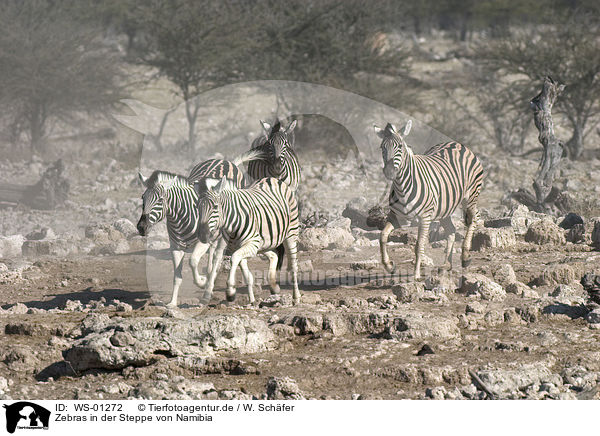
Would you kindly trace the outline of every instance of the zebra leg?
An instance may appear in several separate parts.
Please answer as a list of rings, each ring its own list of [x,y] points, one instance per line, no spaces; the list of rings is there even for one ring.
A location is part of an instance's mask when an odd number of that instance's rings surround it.
[[[185,254],[183,250],[171,250],[174,270],[173,283],[173,289],[171,301],[166,305],[169,307],[177,307],[178,294],[182,281],[182,270],[184,254]]]
[[[421,279],[420,269],[423,256],[424,258],[425,245],[428,241],[431,219],[428,215],[427,217],[421,217],[419,224],[418,237],[417,242],[415,246],[415,254],[416,258],[415,265],[415,270],[414,277],[416,281]]]
[[[293,304],[295,305],[299,303],[301,297],[298,285],[298,280],[297,251],[297,237],[287,238],[284,242],[287,254],[288,260],[288,271],[291,271],[292,275],[293,289]]]
[[[250,240],[245,243],[237,250],[232,254],[231,259],[231,267],[227,283],[228,288],[226,292],[226,299],[230,302],[235,300],[236,291],[235,286],[235,278],[236,272],[238,265],[248,257],[252,257],[256,255],[258,251],[254,243],[255,241]],[[253,303],[254,297],[252,293],[252,301]]]
[[[394,230],[393,224],[389,221],[387,221],[380,235],[380,248],[382,263],[385,269],[389,273],[393,273],[394,269],[394,263],[390,261],[389,256],[387,250],[387,244],[390,233]]]
[[[448,234],[447,241],[445,257],[445,262],[442,268],[448,270],[452,270],[452,253],[455,241],[455,235],[456,229],[452,221],[451,217],[447,217],[440,221],[441,226],[443,227]]]
[[[250,304],[255,304],[255,299],[253,290],[254,280],[253,276],[247,264],[247,259],[243,258],[240,262],[240,267],[244,276],[248,289],[248,293]]]
[[[474,233],[475,227],[479,217],[479,213],[477,208],[474,204],[467,207],[465,214],[465,223],[467,227],[463,243],[461,256],[462,262],[462,267],[465,268],[469,266],[471,262],[471,258],[470,253],[472,238]]]
[[[204,244],[201,242],[197,242],[192,253],[190,260],[190,266],[192,270],[193,274],[194,281],[197,286],[201,288],[205,286],[207,282],[207,278],[199,273],[198,269],[199,261],[209,248],[210,244]]]
[[[211,300],[217,273],[220,268],[223,256],[223,253],[225,249],[227,244],[223,238],[218,240],[217,246],[215,250],[215,255],[214,263],[212,267],[205,290],[204,294],[201,301],[202,304],[208,304]]]
[[[218,244],[218,242],[210,245],[208,252],[207,273],[209,276],[213,268],[214,263],[215,251]]]
[[[276,272],[276,267],[278,259],[278,255],[273,251],[268,251],[263,253],[268,257],[269,261],[268,282],[271,290],[271,294],[280,294],[280,288],[276,280],[277,270]]]

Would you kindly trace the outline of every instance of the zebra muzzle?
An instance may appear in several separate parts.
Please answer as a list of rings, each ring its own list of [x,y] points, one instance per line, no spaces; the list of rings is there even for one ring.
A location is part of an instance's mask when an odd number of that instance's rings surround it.
[[[383,169],[384,176],[389,180],[394,180],[396,175],[397,171],[395,167],[394,162],[393,160],[389,160],[385,165]]]
[[[138,233],[142,236],[146,236],[146,235],[148,231],[148,222],[147,217],[146,215],[142,215],[139,220],[136,227],[138,231]]]

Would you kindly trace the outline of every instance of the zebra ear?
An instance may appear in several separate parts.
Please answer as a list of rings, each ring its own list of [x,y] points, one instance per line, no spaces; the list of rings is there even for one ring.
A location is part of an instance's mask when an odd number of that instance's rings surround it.
[[[139,173],[138,171],[138,175],[139,179],[145,188],[146,186],[147,188],[147,184],[148,178],[143,176],[140,171]]]
[[[412,120],[409,120],[404,127],[403,132],[403,136],[407,136],[409,133],[411,129],[412,125]]]
[[[374,125],[374,130],[376,134],[378,137],[383,139],[384,137],[384,129],[379,128],[377,125]]]
[[[288,126],[286,129],[286,133],[291,133],[293,131],[297,124],[297,120],[293,120]]]
[[[272,126],[268,123],[264,121],[261,120],[260,122],[267,136],[269,135]]]

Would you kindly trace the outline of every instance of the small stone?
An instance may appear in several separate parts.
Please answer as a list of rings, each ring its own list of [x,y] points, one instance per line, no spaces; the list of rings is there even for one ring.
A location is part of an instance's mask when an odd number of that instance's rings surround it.
[[[475,251],[483,251],[487,249],[508,249],[515,246],[517,242],[515,232],[511,227],[491,228],[484,227],[477,230],[474,234],[472,241],[472,249]]]
[[[56,235],[52,229],[47,227],[44,227],[39,230],[33,231],[26,235],[26,239],[29,240],[37,240],[35,241],[44,240],[51,240],[56,239]]]
[[[564,230],[554,223],[554,221],[549,218],[545,218],[533,223],[528,229],[525,235],[525,241],[541,245],[548,244],[563,245],[566,241]]]
[[[574,213],[568,213],[564,218],[559,225],[559,227],[564,228],[562,229],[568,230],[572,228],[576,225],[583,225],[584,221],[582,217]]]
[[[479,314],[484,313],[485,309],[485,308],[480,302],[476,301],[471,301],[473,302],[468,303],[465,310],[465,313],[474,313]]]
[[[14,314],[24,314],[28,312],[28,308],[25,304],[21,303],[17,303],[6,310],[7,313]]]
[[[501,301],[505,299],[506,293],[502,287],[502,286],[495,282],[480,274],[470,273],[464,275],[461,280],[462,284],[460,290],[468,295],[476,295],[485,300],[494,301]]]
[[[424,344],[420,350],[416,353],[417,356],[421,356],[431,354],[435,354],[435,353],[432,348],[428,344]]]
[[[495,269],[493,273],[494,278],[501,286],[506,286],[517,281],[516,275],[513,268],[510,264],[502,264]]]
[[[586,316],[586,321],[591,324],[596,324],[600,323],[600,309],[596,309],[594,310],[589,312]]]
[[[61,308],[64,310],[69,311],[80,311],[84,308],[83,307],[82,303],[78,300],[66,300],[62,306]]]
[[[125,218],[121,218],[113,223],[113,227],[127,238],[137,235],[138,233],[136,226],[129,220]]]
[[[582,297],[582,293],[569,286],[564,284],[560,284],[554,289],[550,295],[554,297],[567,298],[578,297]]]
[[[411,282],[409,283],[405,283],[392,286],[392,291],[400,303],[408,303],[418,301],[423,298],[425,294],[425,290],[423,282]]]
[[[131,312],[133,309],[131,305],[127,303],[121,302],[119,302],[116,306],[116,311],[119,312]]]
[[[295,380],[288,377],[270,377],[267,382],[266,391],[267,399],[272,400],[282,400],[286,399],[297,400],[305,400],[304,394],[300,390]]]

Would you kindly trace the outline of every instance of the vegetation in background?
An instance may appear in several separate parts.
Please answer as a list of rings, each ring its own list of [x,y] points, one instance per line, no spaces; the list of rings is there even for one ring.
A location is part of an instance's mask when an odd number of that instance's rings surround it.
[[[474,58],[489,71],[506,75],[510,74],[519,75],[519,79],[512,82],[509,86],[518,92],[514,100],[524,104],[535,95],[535,87],[548,75],[567,86],[557,103],[557,110],[565,114],[572,130],[572,137],[564,144],[571,159],[579,158],[583,151],[585,138],[594,130],[599,120],[594,120],[600,113],[600,27],[586,15],[582,16],[578,14],[556,20],[556,24],[533,29],[521,29],[504,38],[480,43]]]
[[[98,28],[86,26],[70,17],[71,7],[66,3],[43,0],[32,0],[24,2],[17,0],[5,0],[0,5],[0,99],[6,125],[3,130],[9,130],[14,142],[24,133],[34,153],[41,151],[46,137],[57,120],[72,121],[82,112],[100,112],[118,98],[119,62],[115,55],[98,37]]]
[[[44,141],[57,121],[70,121],[83,112],[100,113],[119,96],[120,70],[142,64],[174,84],[179,98],[186,103],[190,152],[194,147],[197,112],[193,97],[211,88],[242,81],[275,79],[311,82],[355,92],[409,112],[430,113],[438,130],[461,136],[483,136],[504,150],[519,154],[532,125],[527,105],[544,76],[548,74],[567,86],[556,107],[567,116],[573,134],[566,146],[572,159],[579,157],[600,116],[598,74],[600,67],[598,24],[600,9],[596,0],[379,0],[367,4],[357,0],[248,0],[31,0],[26,2],[6,0],[0,4],[0,119],[3,135],[11,131],[12,142],[25,136],[36,152],[43,151]],[[423,52],[411,49],[438,29],[461,43],[461,56],[470,56],[476,65],[467,69],[463,83],[427,83],[410,65]],[[437,93],[439,100],[433,105],[418,100],[424,91]],[[294,102],[277,101],[289,110]],[[466,99],[464,91],[454,93],[452,87],[467,89]]]

